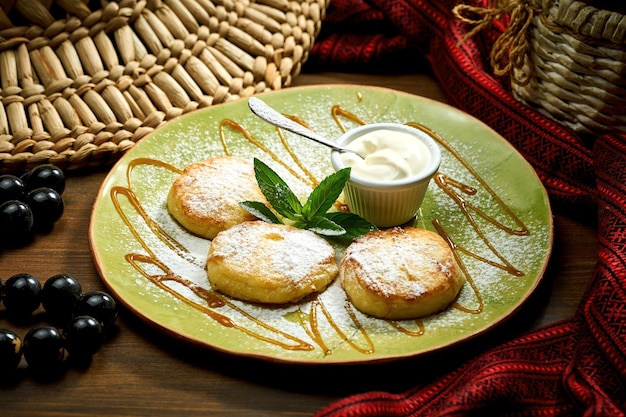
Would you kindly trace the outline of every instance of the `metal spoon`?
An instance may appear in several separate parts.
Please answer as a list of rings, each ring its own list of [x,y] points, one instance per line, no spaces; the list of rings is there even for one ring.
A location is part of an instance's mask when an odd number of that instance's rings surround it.
[[[328,139],[292,120],[286,117],[274,109],[257,97],[250,97],[248,100],[248,106],[253,113],[262,119],[278,127],[283,128],[291,132],[315,141],[321,144],[329,147],[340,152],[350,152],[362,158],[357,152],[353,150],[340,145]]]

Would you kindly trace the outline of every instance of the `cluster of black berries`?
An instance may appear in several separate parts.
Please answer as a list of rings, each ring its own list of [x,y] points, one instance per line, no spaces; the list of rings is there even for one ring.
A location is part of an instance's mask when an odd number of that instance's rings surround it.
[[[11,372],[17,368],[23,356],[30,369],[36,371],[61,370],[67,352],[69,357],[85,363],[99,350],[104,340],[105,331],[113,325],[117,317],[118,311],[116,301],[106,292],[94,291],[84,293],[78,280],[68,274],[58,274],[46,280],[43,286],[33,275],[22,273],[11,277],[3,284],[0,280],[0,297],[9,317],[18,320],[28,319],[40,305],[45,309],[47,320],[54,325],[41,324],[30,329],[22,339],[12,330],[0,328],[0,375]],[[57,328],[58,323],[61,329]]]
[[[36,167],[20,176],[8,174],[0,175],[0,243],[5,246],[20,246],[29,242],[36,231],[49,231],[62,214],[64,210],[64,203],[61,196],[65,188],[65,175],[61,169],[51,164],[45,164]]]

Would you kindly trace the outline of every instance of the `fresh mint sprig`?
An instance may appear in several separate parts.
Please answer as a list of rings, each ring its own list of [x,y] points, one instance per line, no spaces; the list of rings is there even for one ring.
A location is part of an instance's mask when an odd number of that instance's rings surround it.
[[[303,205],[285,181],[268,166],[256,157],[254,163],[255,177],[262,192],[273,209],[296,227],[310,230],[320,235],[345,239],[353,239],[376,229],[375,225],[353,213],[341,212],[328,212],[341,193],[350,175],[350,168],[341,169],[323,179],[320,183],[311,193]],[[285,224],[268,206],[261,202],[249,201],[239,203],[241,207],[260,219],[270,223]]]

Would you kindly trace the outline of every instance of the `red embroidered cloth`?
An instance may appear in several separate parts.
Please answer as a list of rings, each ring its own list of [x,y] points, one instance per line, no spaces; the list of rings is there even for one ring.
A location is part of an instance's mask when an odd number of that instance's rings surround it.
[[[357,70],[365,65],[370,68],[422,59],[428,64],[439,81],[450,103],[483,121],[512,143],[534,167],[552,198],[575,205],[592,203],[597,205],[599,242],[598,262],[587,290],[573,318],[532,332],[486,352],[441,379],[399,394],[384,392],[368,392],[347,397],[319,411],[315,417],[496,415],[511,416],[622,416],[626,414],[626,135],[610,134],[585,142],[572,132],[512,98],[507,80],[493,76],[488,59],[491,45],[504,28],[497,22],[467,42],[458,45],[469,28],[453,16],[451,10],[458,0],[332,0],[322,30],[307,65],[311,68]],[[474,4],[487,7],[490,0],[476,0]]]

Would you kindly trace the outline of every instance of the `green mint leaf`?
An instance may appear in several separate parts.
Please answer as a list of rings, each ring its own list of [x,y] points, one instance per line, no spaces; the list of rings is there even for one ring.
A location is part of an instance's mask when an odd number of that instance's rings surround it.
[[[240,202],[239,204],[241,207],[251,214],[264,221],[269,223],[282,224],[283,222],[277,217],[273,211],[263,203],[259,202],[251,201]]]
[[[350,174],[350,168],[345,168],[334,173],[325,178],[312,192],[303,206],[300,201],[283,179],[266,164],[255,158],[254,163],[255,174],[259,187],[273,209],[281,216],[289,220],[293,226],[310,230],[317,234],[331,238],[352,239],[377,229],[375,225],[353,213],[339,212],[327,213],[343,190]],[[245,201],[240,206],[260,219],[270,223],[284,223],[268,206],[260,202]]]
[[[297,220],[301,217],[302,209],[302,205],[300,201],[283,179],[268,166],[257,158],[254,158],[254,169],[256,178],[260,189],[272,207],[281,215],[291,220]]]
[[[349,239],[353,239],[372,231],[377,230],[377,227],[365,219],[353,213],[341,212],[332,212],[330,213],[326,213],[325,217],[329,220],[345,229],[347,233],[337,237]]]
[[[316,188],[312,191],[303,207],[302,212],[304,219],[311,220],[319,216],[323,216],[337,200],[350,176],[350,168],[344,168],[328,176],[322,180]]]
[[[317,234],[330,237],[344,237],[347,232],[344,228],[331,220],[325,217],[317,216],[307,222],[305,228]]]

